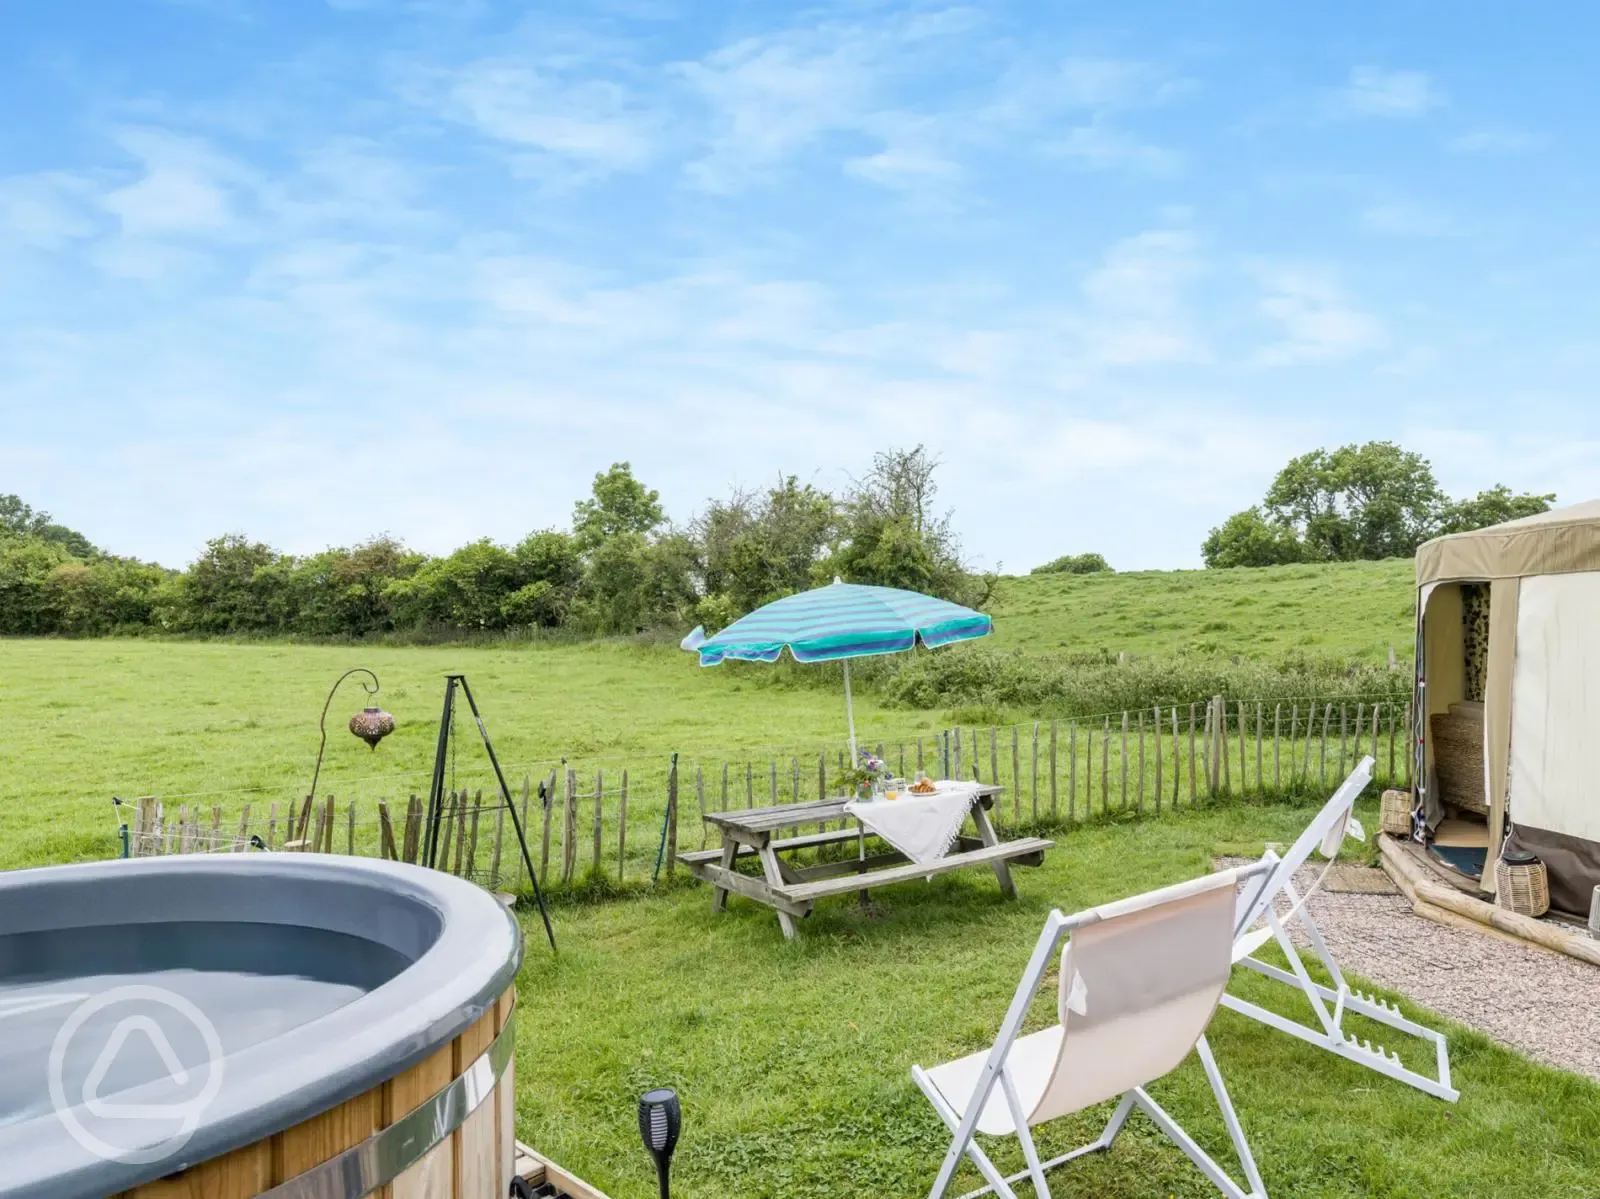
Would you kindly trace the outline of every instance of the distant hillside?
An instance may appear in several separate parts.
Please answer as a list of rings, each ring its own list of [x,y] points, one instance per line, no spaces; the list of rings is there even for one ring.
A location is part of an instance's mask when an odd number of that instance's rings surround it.
[[[1411,658],[1413,633],[1413,564],[1409,558],[1383,561],[1229,569],[1081,575],[1049,574],[1005,578],[998,586],[994,608],[997,644],[1052,652],[1105,650],[1141,654],[1183,651],[1274,659],[1293,649],[1381,663],[1391,645],[1402,660]]]

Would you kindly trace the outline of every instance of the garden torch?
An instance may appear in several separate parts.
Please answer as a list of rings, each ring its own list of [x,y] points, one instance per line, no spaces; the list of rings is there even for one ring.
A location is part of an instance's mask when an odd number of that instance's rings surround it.
[[[655,1160],[659,1181],[660,1199],[668,1199],[670,1161],[679,1136],[681,1124],[681,1107],[676,1093],[667,1087],[649,1091],[639,1100],[639,1126],[644,1145]]]

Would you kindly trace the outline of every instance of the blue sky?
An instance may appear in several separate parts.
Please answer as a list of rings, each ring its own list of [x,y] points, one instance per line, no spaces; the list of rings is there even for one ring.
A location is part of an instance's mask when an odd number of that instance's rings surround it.
[[[1098,550],[1122,568],[1195,565],[1205,530],[1255,499],[1288,456],[1322,445],[1388,437],[1427,454],[1456,493],[1502,481],[1574,501],[1600,495],[1600,230],[1592,61],[1600,10],[1421,4],[711,4],[642,0],[539,6],[466,0],[10,0],[0,8],[0,492],[13,490],[116,551],[182,564],[211,536],[236,529],[297,552],[387,531],[426,551],[565,523],[593,473],[626,458],[681,520],[710,496],[789,472],[837,487],[880,447],[925,442],[944,457],[943,491],[975,563],[1021,570],[1063,552]]]

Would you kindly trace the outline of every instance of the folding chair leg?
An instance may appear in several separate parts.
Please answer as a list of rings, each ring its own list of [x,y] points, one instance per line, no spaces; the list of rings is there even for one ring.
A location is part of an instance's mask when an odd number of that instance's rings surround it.
[[[1240,1188],[1188,1134],[1141,1088],[1134,1088],[1135,1101],[1151,1119],[1186,1155],[1227,1199],[1266,1199],[1264,1192],[1258,1189],[1248,1193]]]
[[[1001,1070],[1000,1081],[1014,1124],[1027,1167],[1028,1175],[1033,1184],[1036,1199],[1052,1199],[1028,1124],[1013,1082],[1008,1072]]]
[[[1123,1096],[1118,1106],[1094,1145],[1098,1149],[1109,1149],[1124,1125],[1135,1103],[1135,1095],[1130,1091]]]
[[[955,1171],[963,1154],[969,1157],[989,1185],[977,1194],[992,1192],[1003,1199],[1019,1199],[1002,1174],[969,1133],[964,1144],[961,1143],[961,1120],[945,1101],[943,1096],[921,1068],[913,1067],[912,1074],[914,1080],[933,1106],[954,1137],[933,1187],[929,1193],[929,1199],[943,1199],[952,1183]]]
[[[1274,915],[1267,918],[1293,973],[1248,956],[1237,964],[1302,992],[1322,1028],[1310,1027],[1225,992],[1221,999],[1222,1006],[1445,1101],[1456,1102],[1460,1095],[1451,1082],[1447,1040],[1442,1034],[1403,1017],[1397,1009],[1373,996],[1351,991],[1309,914],[1302,908],[1299,915],[1305,921],[1317,955],[1336,982],[1337,990],[1320,985],[1309,976],[1298,948]],[[1399,1055],[1343,1032],[1343,1018],[1351,1012],[1430,1044],[1435,1052],[1437,1078],[1431,1078],[1403,1065]]]
[[[1247,1141],[1206,1038],[1203,1034],[1198,1040],[1196,1048],[1229,1132],[1237,1156],[1253,1194],[1265,1197],[1266,1191]]]

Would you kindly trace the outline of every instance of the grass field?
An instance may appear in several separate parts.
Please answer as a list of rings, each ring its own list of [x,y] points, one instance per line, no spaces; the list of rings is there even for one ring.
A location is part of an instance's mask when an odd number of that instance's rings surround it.
[[[673,646],[614,642],[467,647],[324,646],[221,642],[0,640],[0,868],[107,855],[113,843],[112,794],[222,805],[230,820],[241,803],[304,795],[317,752],[317,719],[329,684],[346,668],[360,664],[377,670],[399,729],[375,754],[342,730],[363,698],[355,679],[346,683],[329,714],[330,739],[320,788],[337,796],[369,798],[427,790],[444,672],[468,672],[508,773],[539,775],[563,756],[609,771],[614,783],[624,764],[646,772],[659,789],[669,754],[735,760],[836,749],[844,723],[840,695],[829,688],[768,686],[763,667],[702,670]],[[1039,576],[1004,581],[996,609],[997,643],[1034,651],[1125,649],[1138,653],[1172,652],[1214,637],[1216,652],[1270,655],[1298,644],[1374,660],[1406,635],[1407,566],[1403,562],[1241,571],[1148,573],[1083,577]],[[885,708],[869,693],[858,696],[855,713],[863,741],[894,743],[946,727],[948,713]],[[492,782],[481,755],[462,739],[461,786],[485,786]]]
[[[1142,654],[1188,651],[1270,659],[1295,649],[1380,664],[1392,645],[1401,659],[1412,656],[1415,573],[1410,559],[1214,571],[1199,570],[1074,576],[1054,574],[1003,579],[996,594],[996,641],[1003,645],[1045,651],[1102,649]]]
[[[1041,870],[1016,870],[1020,902],[1001,900],[992,877],[975,871],[873,892],[879,910],[864,916],[851,900],[833,900],[802,923],[798,941],[785,943],[770,912],[735,898],[722,916],[711,913],[707,889],[695,885],[633,902],[559,910],[560,959],[552,963],[531,920],[519,1011],[519,1134],[618,1198],[652,1193],[649,1161],[638,1148],[633,1103],[652,1084],[678,1087],[686,1108],[679,1191],[705,1199],[862,1195],[907,1197],[926,1193],[948,1138],[907,1072],[988,1045],[1049,907],[1076,908],[1202,873],[1217,852],[1260,853],[1263,840],[1290,841],[1308,817],[1304,809],[1235,806],[1142,825],[1080,829],[1060,839]],[[1274,1199],[1536,1195],[1544,1199],[1591,1199],[1600,1189],[1600,1086],[1525,1061],[1474,1033],[1450,1028],[1453,1073],[1463,1099],[1450,1106],[1224,1011],[1213,1025],[1212,1043]],[[1137,1116],[1113,1151],[1064,1168],[1051,1179],[1057,1194],[1117,1199],[1215,1194],[1179,1152]],[[1230,1169],[1233,1159],[1198,1066],[1192,1059],[1151,1092]],[[1108,1114],[1100,1110],[1044,1128],[1040,1149],[1053,1154],[1093,1137]],[[1259,1003],[1271,985],[1246,974],[1242,983]],[[1014,1144],[1000,1144],[1002,1167],[1021,1168]],[[1047,1018],[1055,992],[1049,983],[1034,1015]]]
[[[713,919],[706,890],[689,882],[618,902],[568,902],[555,909],[562,956],[551,961],[531,920],[519,1012],[519,1133],[621,1199],[653,1192],[632,1105],[649,1085],[677,1085],[687,1108],[678,1193],[714,1197],[922,1194],[944,1147],[942,1130],[909,1080],[908,1069],[980,1047],[991,1037],[1043,916],[1197,874],[1217,852],[1259,852],[1264,840],[1290,840],[1307,815],[1291,807],[1235,805],[1072,829],[1038,871],[1017,871],[1022,901],[1002,902],[991,878],[965,875],[880,891],[871,913],[835,901],[805,922],[798,943],[784,943],[770,914],[736,900],[729,914]],[[224,805],[304,794],[317,750],[316,721],[329,683],[352,664],[375,668],[399,730],[373,754],[342,729],[363,696],[352,680],[333,703],[322,790],[342,796],[401,795],[426,788],[444,671],[467,671],[510,773],[540,773],[558,753],[597,763],[653,762],[658,786],[668,752],[738,759],[839,743],[841,697],[825,688],[766,685],[757,669],[703,671],[675,648],[623,643],[426,648],[124,641],[0,641],[0,869],[115,853],[110,794]],[[1212,1038],[1272,1194],[1282,1197],[1537,1195],[1586,1199],[1600,1191],[1600,1089],[1453,1029],[1452,1051],[1463,1102],[1449,1107],[1222,1012]],[[1007,580],[998,605],[999,643],[1031,651],[1202,652],[1270,656],[1299,647],[1378,662],[1390,644],[1407,645],[1409,592],[1403,562],[1336,569]],[[1063,1174],[1059,1192],[1121,1198],[1209,1193],[1181,1155],[1136,1118],[1113,1153]],[[1155,1092],[1224,1161],[1222,1133],[1192,1062]],[[944,727],[947,713],[886,709],[869,693],[856,702],[863,739],[892,741]],[[489,774],[463,725],[460,785],[485,786]],[[1099,1113],[1049,1129],[1041,1146],[1053,1150],[1091,1133]]]

